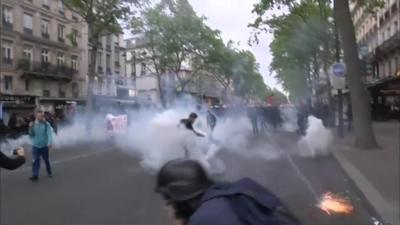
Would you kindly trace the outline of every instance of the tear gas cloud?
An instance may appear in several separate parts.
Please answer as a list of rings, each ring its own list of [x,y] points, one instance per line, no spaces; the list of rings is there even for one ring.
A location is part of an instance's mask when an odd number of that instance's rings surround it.
[[[151,171],[156,171],[166,162],[175,158],[185,157],[185,149],[189,152],[188,157],[200,161],[208,170],[224,170],[224,165],[218,157],[223,157],[222,152],[238,155],[247,158],[261,158],[267,160],[279,159],[283,154],[291,154],[278,143],[273,136],[283,135],[281,139],[285,140],[285,132],[295,132],[297,128],[297,114],[295,108],[281,108],[281,114],[284,120],[282,126],[276,131],[270,129],[262,136],[255,138],[252,132],[252,125],[245,111],[231,111],[228,116],[217,117],[217,123],[213,132],[208,128],[206,118],[208,110],[204,107],[198,110],[194,101],[186,99],[170,109],[163,110],[149,109],[133,110],[127,113],[129,118],[128,134],[115,136],[114,142],[118,149],[140,159],[142,167]],[[54,144],[57,149],[62,150],[69,146],[77,146],[81,143],[106,141],[109,137],[106,131],[105,115],[91,116],[90,124],[87,119],[79,116],[75,119],[73,124],[59,129],[58,134],[54,136]],[[303,157],[313,157],[317,155],[328,153],[328,148],[332,140],[332,135],[322,124],[321,120],[310,116],[306,135],[299,139],[292,140],[298,151],[294,153]],[[204,138],[196,136],[193,132],[184,128],[179,122],[183,118],[187,118],[190,112],[196,112],[199,116],[194,125],[195,130],[200,131],[205,134]],[[9,140],[7,148],[11,149],[29,143],[29,136],[24,136],[16,140]]]
[[[323,124],[321,120],[313,116],[308,116],[308,127],[306,131],[306,135],[301,138],[298,144],[299,146],[299,154],[306,157],[314,157],[318,155],[324,155],[328,154],[330,145],[333,141],[333,136],[330,130],[326,129]]]

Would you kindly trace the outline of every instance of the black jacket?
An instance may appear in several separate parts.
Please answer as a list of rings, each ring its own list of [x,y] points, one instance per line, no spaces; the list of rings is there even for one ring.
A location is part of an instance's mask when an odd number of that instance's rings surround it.
[[[0,151],[0,167],[3,168],[10,170],[13,170],[19,167],[23,164],[25,163],[25,157],[21,156],[17,156],[14,158],[10,158],[5,155]]]

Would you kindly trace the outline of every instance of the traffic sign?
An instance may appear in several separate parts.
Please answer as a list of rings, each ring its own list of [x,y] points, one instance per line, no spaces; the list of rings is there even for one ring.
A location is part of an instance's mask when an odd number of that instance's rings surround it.
[[[362,57],[366,57],[368,55],[369,51],[369,47],[367,45],[363,44],[359,47],[359,52],[361,56]]]
[[[331,73],[335,76],[340,77],[344,77],[346,73],[347,69],[345,64],[343,63],[336,63],[331,66]]]

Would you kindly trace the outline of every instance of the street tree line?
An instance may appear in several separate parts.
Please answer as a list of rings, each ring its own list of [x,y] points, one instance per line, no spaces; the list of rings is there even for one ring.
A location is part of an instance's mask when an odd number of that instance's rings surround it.
[[[99,39],[104,36],[114,34],[119,35],[125,29],[129,29],[132,34],[145,36],[146,44],[143,48],[145,55],[140,56],[142,60],[146,60],[157,79],[158,88],[161,101],[165,107],[166,97],[163,89],[162,80],[163,76],[172,75],[178,80],[176,88],[178,92],[186,92],[189,85],[198,82],[202,77],[210,76],[219,82],[223,88],[226,96],[232,89],[236,95],[246,99],[263,99],[272,92],[264,83],[254,56],[251,52],[235,48],[232,42],[224,43],[220,35],[220,31],[213,29],[206,25],[206,18],[198,16],[187,0],[163,0],[156,3],[145,0],[64,0],[65,5],[80,15],[88,25],[89,41],[89,76],[86,111],[90,113],[93,109],[93,88],[96,75],[96,57],[100,44]]]
[[[274,33],[274,39],[270,45],[273,58],[270,68],[276,74],[276,78],[281,81],[284,87],[290,94],[292,100],[303,101],[313,95],[319,100],[323,95],[328,96],[332,112],[334,109],[331,94],[331,87],[329,79],[320,73],[327,74],[329,67],[333,62],[338,61],[342,52],[347,66],[346,79],[350,93],[352,110],[354,121],[355,145],[365,149],[373,149],[378,146],[372,129],[371,114],[368,95],[362,80],[361,63],[359,59],[354,27],[349,8],[349,0],[336,0],[332,1],[318,0],[261,0],[254,5],[253,12],[258,17],[249,25],[256,29],[256,34],[263,32],[270,32]],[[372,12],[378,7],[382,7],[383,0],[365,0],[360,3],[368,10]],[[286,13],[271,16],[269,12],[274,9],[285,9]],[[339,33],[339,38],[334,37]],[[314,93],[309,92],[314,89]]]
[[[162,1],[157,4],[146,7],[136,18],[132,19],[132,33],[138,35],[142,35],[147,42],[143,47],[146,53],[145,59],[149,62],[153,73],[157,78],[160,98],[165,104],[165,98],[161,79],[166,74],[172,74],[177,78],[178,84],[178,91],[185,92],[190,84],[196,82],[203,77],[208,76],[213,77],[223,88],[223,92],[226,98],[230,90],[234,90],[235,94],[247,100],[255,98],[260,99],[264,99],[270,91],[268,87],[264,83],[254,56],[251,52],[238,49],[234,46],[233,42],[224,43],[220,35],[220,31],[210,28],[206,23],[206,18],[198,16],[187,0],[178,0],[174,1]]]

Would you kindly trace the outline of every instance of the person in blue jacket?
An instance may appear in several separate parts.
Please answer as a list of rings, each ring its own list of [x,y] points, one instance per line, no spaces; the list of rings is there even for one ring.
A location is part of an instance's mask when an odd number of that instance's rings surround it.
[[[39,110],[36,114],[36,118],[35,121],[29,124],[29,134],[31,138],[32,142],[32,160],[33,158],[32,167],[32,175],[29,179],[32,181],[38,181],[39,177],[40,163],[40,158],[42,158],[45,162],[48,177],[52,177],[52,171],[49,158],[49,149],[51,148],[53,139],[53,131],[51,126],[46,120],[43,112]]]
[[[215,182],[210,178],[202,167],[198,161],[186,159],[176,159],[166,163],[159,172],[157,178],[156,191],[163,197],[170,212],[169,215],[175,225],[300,225],[299,221],[291,215],[287,209],[279,199],[266,189],[249,178],[244,178],[234,182]]]

